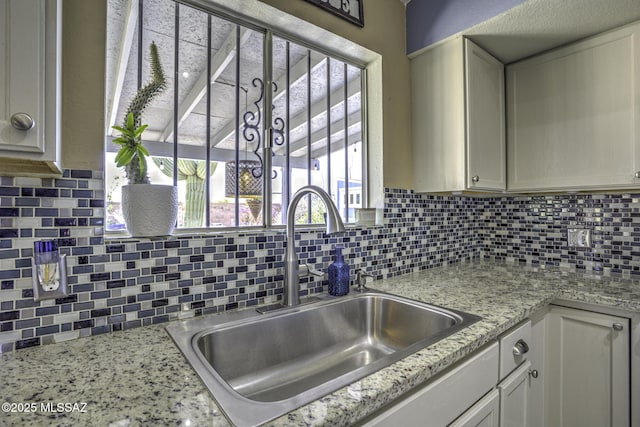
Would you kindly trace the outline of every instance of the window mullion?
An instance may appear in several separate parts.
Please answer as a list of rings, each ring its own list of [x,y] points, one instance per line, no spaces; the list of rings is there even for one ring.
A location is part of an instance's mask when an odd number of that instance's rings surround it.
[[[210,213],[211,207],[210,208],[211,172],[211,93],[212,89],[211,74],[211,64],[212,58],[211,54],[212,48],[212,18],[209,13],[207,16],[207,67],[206,112],[206,135],[205,139],[206,149],[206,162],[205,169],[206,173],[205,188],[205,227],[210,227],[211,223]]]
[[[137,71],[137,91],[142,87],[142,77],[143,55],[143,33],[144,11],[144,0],[140,0],[138,5],[139,9],[138,18],[138,34]],[[117,106],[113,107],[117,109]]]
[[[327,56],[326,59],[326,141],[327,163],[327,191],[330,196],[331,194],[331,132],[331,63],[331,58]]]
[[[312,101],[311,90],[311,50],[307,50],[307,124],[307,185],[311,185],[311,140],[312,136],[311,129],[311,121],[312,117],[311,104]],[[307,223],[312,224],[312,200],[310,195],[307,196],[308,208],[308,218]]]
[[[286,56],[285,60],[286,68],[286,90],[285,113],[285,124],[286,128],[285,133],[285,168],[283,174],[283,184],[282,205],[281,210],[283,219],[287,217],[288,206],[291,194],[291,173],[290,150],[290,119],[291,86],[290,49],[290,42],[286,41]]]
[[[179,105],[179,60],[180,28],[180,4],[175,2],[175,15],[174,48],[174,85],[173,114],[173,137],[174,141],[173,150],[173,185],[177,187],[178,181],[178,158],[179,160],[178,146],[179,142],[178,137],[178,125],[179,119],[178,115]]]
[[[236,66],[235,73],[235,172],[234,177],[235,181],[235,227],[239,227],[240,223],[239,214],[239,193],[240,187],[239,183],[240,165],[240,68],[241,60],[240,62],[241,35],[240,26],[236,24],[236,41],[235,45],[236,51],[235,62]]]
[[[349,138],[348,130],[349,126],[348,121],[348,79],[347,64],[344,62],[343,71],[344,76],[343,81],[344,123],[344,150],[345,184],[345,219],[348,223],[349,219],[349,164],[348,160]]]
[[[367,74],[366,70],[361,70],[360,79],[360,92],[361,96],[360,103],[360,126],[361,158],[363,170],[368,172],[362,173],[362,207],[365,208],[369,207],[369,192],[368,169],[368,145],[364,142],[368,140],[367,129],[368,129],[367,120],[367,96],[366,98],[367,90]]]
[[[272,225],[272,158],[273,136],[273,121],[272,117],[273,107],[273,69],[272,32],[266,31],[263,41],[264,45],[263,50],[263,75],[265,83],[264,88],[264,128],[263,139],[264,143],[263,152],[263,171],[262,175],[263,183],[263,200],[262,198],[263,226],[270,229]]]

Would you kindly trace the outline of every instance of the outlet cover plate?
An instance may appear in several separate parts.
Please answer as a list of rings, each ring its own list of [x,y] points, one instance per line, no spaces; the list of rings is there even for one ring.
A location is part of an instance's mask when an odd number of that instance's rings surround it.
[[[41,284],[38,278],[37,266],[34,258],[32,258],[33,295],[36,302],[48,299],[52,299],[61,298],[69,295],[67,283],[66,260],[66,255],[61,255],[58,262],[58,272],[59,270],[58,284],[57,288],[53,290],[46,290]]]

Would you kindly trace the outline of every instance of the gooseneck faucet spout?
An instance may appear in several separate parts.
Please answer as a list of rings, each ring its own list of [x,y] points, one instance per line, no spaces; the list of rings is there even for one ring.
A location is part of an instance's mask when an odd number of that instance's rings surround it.
[[[285,267],[284,286],[283,305],[288,306],[293,306],[300,303],[299,293],[298,258],[295,248],[295,214],[296,208],[300,200],[307,194],[315,194],[323,201],[327,208],[326,221],[326,234],[332,234],[346,231],[337,208],[329,196],[322,188],[312,185],[308,185],[298,190],[293,196],[288,206],[287,214],[286,233],[287,245],[285,255]]]

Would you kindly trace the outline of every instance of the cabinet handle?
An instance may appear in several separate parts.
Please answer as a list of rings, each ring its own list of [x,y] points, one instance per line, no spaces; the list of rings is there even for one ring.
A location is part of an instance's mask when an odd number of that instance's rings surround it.
[[[512,351],[514,356],[521,356],[525,354],[529,351],[529,347],[527,343],[523,340],[521,339],[519,340],[518,340],[514,346]]]
[[[479,182],[479,177],[480,176],[476,175],[472,177],[472,182],[475,183]],[[638,172],[639,173],[640,175],[640,172]]]
[[[539,374],[538,370],[534,369],[530,369],[528,373],[532,378],[537,379],[539,375]]]
[[[622,324],[618,323],[614,323],[613,326],[612,326],[615,331],[622,331],[624,328]]]
[[[27,131],[33,128],[35,124],[35,122],[29,114],[20,112],[12,115],[10,119],[11,124],[14,129],[22,131]]]
[[[639,178],[640,180],[640,171],[637,171],[635,174],[635,178]]]

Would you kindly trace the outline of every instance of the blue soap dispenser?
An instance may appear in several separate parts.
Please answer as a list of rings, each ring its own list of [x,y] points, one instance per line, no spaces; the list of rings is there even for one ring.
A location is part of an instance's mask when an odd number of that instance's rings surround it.
[[[343,247],[337,246],[335,249],[335,260],[328,268],[328,294],[335,296],[342,296],[349,293],[350,277],[350,266],[344,262],[342,251]]]

